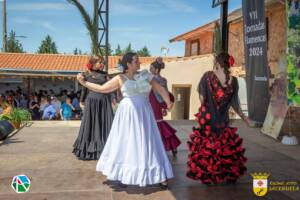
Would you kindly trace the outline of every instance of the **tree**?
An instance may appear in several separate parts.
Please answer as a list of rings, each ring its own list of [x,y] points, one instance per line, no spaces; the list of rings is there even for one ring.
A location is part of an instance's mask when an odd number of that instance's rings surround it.
[[[113,51],[110,44],[108,44],[108,54],[109,56],[113,55]]]
[[[118,56],[122,56],[123,55],[120,45],[118,44],[117,48],[115,50],[115,54],[114,55]]]
[[[50,36],[51,35],[47,35],[44,40],[42,40],[41,44],[37,52],[37,53],[41,53],[41,54],[45,53],[52,54],[58,54],[57,48],[55,43]]]
[[[105,54],[105,48],[101,47],[99,49],[99,54],[102,56],[106,55]],[[113,53],[113,49],[112,51],[111,46],[112,45],[108,44],[108,56],[112,55]]]
[[[6,52],[22,53],[24,52],[23,49],[22,44],[16,39],[16,35],[14,31],[12,29],[11,31],[8,38],[7,43],[7,48]]]
[[[141,50],[137,51],[137,54],[140,56],[147,57],[151,56],[150,53],[150,52],[146,46],[144,46]]]
[[[76,48],[73,52],[74,55],[78,55],[78,49]]]
[[[123,55],[130,52],[134,52],[132,49],[131,44],[130,42],[124,51],[123,50]]]
[[[91,51],[94,55],[98,55],[100,50],[98,42],[98,31],[99,33],[98,26],[98,12],[99,2],[98,0],[94,0],[94,5],[93,16],[93,20],[92,18],[84,8],[81,3],[77,0],[66,0],[70,3],[77,7],[83,19],[85,25],[89,33],[91,41]]]
[[[75,50],[73,52],[74,55],[83,55],[84,54],[81,49],[75,48]]]

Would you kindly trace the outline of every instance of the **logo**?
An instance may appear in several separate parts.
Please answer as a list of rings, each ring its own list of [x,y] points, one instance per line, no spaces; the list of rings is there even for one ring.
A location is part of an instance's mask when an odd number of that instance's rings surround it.
[[[30,187],[31,183],[30,179],[25,175],[17,175],[19,176],[14,176],[11,184],[12,187],[16,193],[24,193],[28,191]]]
[[[268,190],[268,178],[270,174],[266,173],[254,173],[250,175],[253,177],[253,190],[255,195],[260,196],[265,196],[267,194]]]

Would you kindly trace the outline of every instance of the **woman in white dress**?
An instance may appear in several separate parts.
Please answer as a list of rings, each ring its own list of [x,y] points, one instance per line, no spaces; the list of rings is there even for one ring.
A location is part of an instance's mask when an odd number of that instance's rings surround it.
[[[159,93],[167,104],[168,109],[171,109],[173,105],[170,100],[168,92],[155,81],[151,79],[154,77],[146,70],[139,72],[140,64],[137,54],[133,53],[127,53],[119,63],[123,68],[123,74],[116,76],[105,84],[101,85],[86,82],[81,74],[78,74],[77,79],[82,85],[93,91],[104,93],[109,93],[120,88],[123,96],[115,115],[109,136],[96,167],[96,170],[101,172],[106,175],[108,180],[120,181],[123,186],[128,185],[134,185],[145,186],[159,183],[162,189],[167,189],[167,180],[173,177],[172,167],[166,154],[152,109],[148,97],[152,88]]]

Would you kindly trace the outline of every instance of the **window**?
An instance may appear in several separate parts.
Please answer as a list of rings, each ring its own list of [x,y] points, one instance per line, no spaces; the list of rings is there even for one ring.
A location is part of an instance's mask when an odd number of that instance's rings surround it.
[[[191,56],[199,55],[200,53],[199,49],[200,51],[200,43],[197,39],[196,41],[192,41],[191,44]]]

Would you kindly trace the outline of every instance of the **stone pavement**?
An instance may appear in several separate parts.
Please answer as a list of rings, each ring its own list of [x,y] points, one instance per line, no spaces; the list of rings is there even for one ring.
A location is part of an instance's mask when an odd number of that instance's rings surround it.
[[[182,144],[179,149],[177,159],[173,159],[171,155],[169,155],[173,165],[175,178],[169,181],[170,189],[162,192],[158,186],[154,186],[143,188],[133,186],[123,189],[114,184],[107,184],[105,177],[95,171],[96,161],[81,161],[76,159],[71,152],[73,143],[77,135],[80,121],[63,122],[53,121],[51,122],[36,122],[29,127],[24,128],[16,134],[0,144],[0,200],[68,200],[97,200],[132,200],[139,199],[144,200],[148,199],[155,200],[170,200],[174,199],[185,200],[216,200],[220,199],[229,200],[266,199],[293,200],[300,199],[300,191],[296,192],[289,192],[271,191],[263,198],[256,197],[252,191],[252,178],[250,173],[257,172],[267,172],[271,174],[268,181],[298,181],[300,184],[300,150],[299,146],[286,146],[275,140],[267,136],[260,134],[259,130],[247,128],[242,122],[236,121],[234,125],[239,128],[239,133],[244,139],[244,143],[246,150],[248,172],[234,185],[228,185],[224,184],[209,186],[185,178],[187,154],[186,141],[194,123],[193,121],[171,121],[171,123],[178,131],[178,136],[182,139]],[[12,177],[20,174],[24,174],[32,178],[32,184],[29,192],[22,194],[15,193],[10,186]]]

